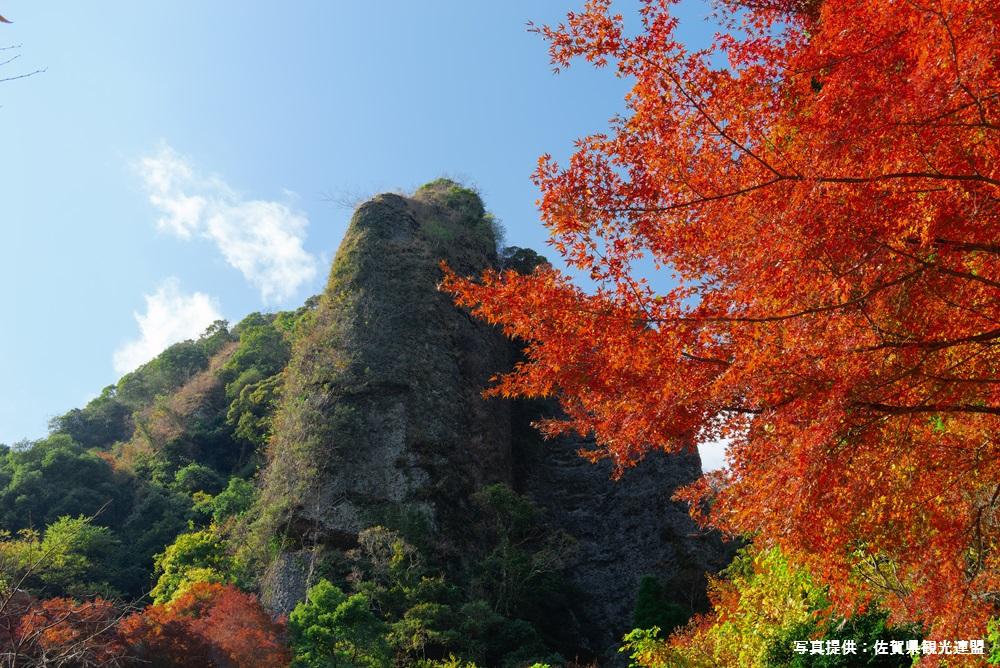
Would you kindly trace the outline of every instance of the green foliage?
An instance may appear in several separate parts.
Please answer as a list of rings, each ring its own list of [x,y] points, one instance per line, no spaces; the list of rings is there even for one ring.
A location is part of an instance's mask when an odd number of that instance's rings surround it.
[[[630,653],[635,665],[652,668],[669,665],[696,666],[736,665],[748,668],[766,668],[768,649],[794,629],[813,620],[817,612],[826,606],[825,590],[816,584],[808,571],[794,565],[777,549],[758,550],[751,546],[739,551],[730,565],[723,572],[724,579],[711,579],[710,592],[715,608],[726,611],[724,617],[712,616],[702,619],[696,627],[683,629],[670,644],[657,638],[660,629],[637,629],[627,636],[622,651]]]
[[[436,201],[449,208],[459,212],[470,219],[479,219],[486,213],[481,198],[475,190],[463,186],[449,178],[438,178],[422,186],[415,191],[414,197]]]
[[[825,588],[817,584],[807,569],[797,566],[776,548],[761,550],[751,546],[741,549],[728,568],[723,571],[724,579],[713,580],[710,589],[716,612],[680,630],[667,642],[659,637],[660,628],[636,629],[627,635],[621,651],[629,653],[634,665],[646,668],[733,665],[755,668],[824,668],[864,666],[895,667],[911,666],[912,658],[889,654],[876,655],[872,649],[877,641],[883,641],[921,639],[921,629],[912,626],[889,627],[886,612],[874,609],[845,619],[829,614]],[[859,650],[858,654],[799,654],[794,651],[795,641],[816,640],[856,640]],[[657,600],[657,587],[646,584],[647,596]],[[860,651],[864,647],[870,648],[867,653]]]
[[[158,484],[136,483],[134,502],[131,513],[117,529],[123,545],[117,569],[118,581],[122,582],[124,591],[134,594],[146,593],[152,584],[151,577],[155,554],[160,552],[180,534],[187,529],[192,518],[190,499]]]
[[[633,617],[633,626],[638,629],[660,628],[667,635],[675,629],[687,623],[691,616],[691,611],[680,605],[669,600],[666,591],[658,579],[652,576],[644,576],[640,581]]]
[[[303,333],[315,311],[315,298],[296,311],[271,315],[252,314],[230,331],[220,320],[197,339],[176,344],[105,390],[87,405],[51,420],[49,438],[11,448],[0,447],[0,531],[11,532],[54,524],[60,517],[99,513],[95,521],[106,528],[109,541],[105,552],[86,553],[105,573],[101,581],[85,577],[73,590],[81,595],[115,590],[123,596],[138,597],[153,587],[154,558],[186,533],[212,519],[219,523],[245,512],[254,495],[253,485],[232,475],[250,475],[260,460],[256,455],[266,443],[281,384],[281,373],[290,355],[290,341]],[[167,585],[168,580],[222,579],[211,566],[186,565],[182,573],[164,573],[163,589],[176,589],[178,582]],[[49,583],[35,582],[49,592],[66,589],[49,571]],[[43,534],[28,533],[38,548]],[[21,537],[7,540],[8,555]],[[76,562],[67,557],[64,572]]]
[[[534,661],[541,660],[559,665],[563,663],[562,657],[548,648],[541,635],[534,625],[523,619],[512,619],[501,616],[484,600],[475,600],[462,605],[458,611],[461,621],[459,629],[461,639],[460,646],[464,655],[483,666],[524,666]]]
[[[661,637],[659,627],[654,626],[647,628],[635,628],[624,636],[622,644],[618,651],[628,655],[630,668],[660,668],[668,665],[677,667],[696,666],[696,663],[686,661],[682,655],[675,656],[674,653]],[[668,658],[675,660],[668,663]]]
[[[441,576],[432,576],[428,573],[424,559],[415,548],[404,540],[399,533],[384,527],[372,527],[361,532],[358,538],[359,546],[353,555],[355,571],[355,588],[370,601],[373,609],[392,631],[386,638],[397,657],[426,658],[428,651],[437,656],[445,656],[446,650],[454,650],[456,620],[452,607],[461,600],[461,593]]]
[[[154,603],[160,604],[168,602],[184,591],[186,587],[196,582],[208,582],[228,584],[238,582],[236,563],[227,553],[223,539],[210,528],[205,530],[182,534],[162,553],[157,555],[155,561],[155,569],[159,576],[156,585],[150,593]]]
[[[525,275],[532,273],[537,266],[548,263],[547,259],[531,249],[512,246],[503,249],[500,255],[500,263],[503,269],[509,269]]]
[[[454,228],[443,221],[437,220],[429,220],[424,226],[424,233],[433,240],[443,244],[451,243],[457,238],[457,232]]]
[[[241,478],[234,477],[229,480],[226,488],[212,499],[211,506],[213,521],[220,525],[227,519],[231,517],[238,517],[244,513],[252,506],[256,491],[252,483]]]
[[[53,596],[83,596],[99,592],[107,596],[116,592],[105,580],[110,569],[110,563],[118,547],[118,542],[107,528],[94,525],[90,519],[81,516],[76,518],[66,516],[58,519],[47,527],[42,535],[32,529],[22,529],[14,539],[8,532],[0,532],[0,580],[6,583],[20,583],[20,587],[38,595]]]
[[[987,632],[986,641],[989,652],[987,659],[987,663],[994,665],[1000,664],[1000,618],[991,618],[987,624]]]
[[[475,241],[476,245],[494,252],[499,248],[505,235],[500,221],[493,215],[486,211],[481,198],[475,190],[446,178],[439,178],[420,187],[414,192],[414,199],[435,203],[444,208],[449,214],[448,219],[430,219],[423,223],[424,232],[430,240],[439,244],[443,243],[452,244],[461,236]]]
[[[303,305],[294,311],[285,311],[277,313],[274,319],[274,326],[281,331],[287,340],[293,345],[307,333],[315,320],[316,313],[320,300],[320,295],[313,295],[306,299]]]
[[[281,331],[274,326],[274,317],[266,317],[259,314],[252,314],[238,325],[239,341],[236,350],[221,370],[221,376],[226,384],[226,395],[230,401],[239,396],[240,391],[248,385],[277,374],[285,367],[290,357],[290,345]]]
[[[226,418],[227,424],[233,428],[235,436],[242,443],[249,444],[256,452],[263,449],[270,437],[272,420],[280,399],[284,379],[280,373],[258,381],[249,383],[241,387],[238,394],[229,405]],[[241,450],[240,461],[246,457],[242,449]]]
[[[288,618],[295,660],[292,665],[296,668],[324,668],[331,666],[382,668],[392,665],[390,654],[385,640],[386,626],[372,611],[367,597],[360,593],[348,596],[339,588],[326,580],[321,580],[308,590],[306,601],[299,603]]]
[[[402,618],[393,624],[389,639],[395,649],[405,655],[420,657],[441,655],[457,645],[461,637],[458,629],[459,619],[451,605],[432,602],[419,602],[407,609]]]
[[[239,461],[240,448],[233,438],[231,427],[226,424],[226,402],[221,381],[208,370],[198,374],[173,394],[157,397],[150,406],[135,415],[136,433],[128,446],[118,449],[120,455],[129,462],[128,467],[140,477],[160,484],[171,485],[178,470],[193,463],[206,466],[226,476],[243,463]],[[213,362],[218,365],[225,356],[225,352]]]
[[[113,385],[105,387],[99,397],[92,400],[82,409],[74,408],[63,415],[55,418],[49,423],[51,433],[65,433],[75,442],[86,448],[100,447],[105,448],[116,442],[125,440],[131,435],[133,427],[131,419],[132,409],[117,398],[117,388]]]
[[[916,657],[887,654],[876,655],[872,649],[877,642],[889,643],[893,641],[921,640],[923,636],[921,629],[916,626],[893,627],[887,624],[887,612],[877,610],[855,615],[846,619],[815,617],[804,623],[788,629],[784,635],[776,638],[769,645],[765,661],[768,668],[849,668],[866,666],[884,668],[903,668],[917,664]],[[828,655],[796,654],[793,650],[795,641],[814,639],[831,640],[855,640],[859,648],[867,646],[868,652],[855,655]]]
[[[413,586],[421,580],[424,575],[424,566],[422,558],[417,549],[406,541],[399,532],[380,526],[375,526],[361,531],[358,535],[358,549],[356,553],[356,564],[368,581],[377,586],[385,588],[396,587],[405,588]]]
[[[219,474],[211,468],[198,463],[191,463],[177,470],[174,477],[173,489],[189,495],[199,491],[210,493],[217,492],[222,486],[223,480]]]
[[[374,611],[388,626],[387,640],[395,656],[396,665],[438,665],[449,656],[487,666],[523,666],[539,659],[562,661],[547,646],[537,629],[528,621],[506,617],[498,613],[490,602],[470,596],[472,586],[461,588],[447,581],[443,575],[432,574],[424,557],[397,532],[383,527],[373,527],[359,533],[359,549],[352,554],[355,568],[352,580],[357,591],[364,594]]]
[[[416,668],[477,668],[475,663],[465,661],[453,655],[449,655],[448,658],[440,660],[431,660],[427,659],[418,661],[414,664]]]
[[[479,561],[473,579],[498,612],[507,614],[516,609],[522,612],[537,607],[564,585],[558,576],[575,548],[575,540],[565,532],[549,530],[543,523],[538,509],[528,500],[501,483],[480,489],[472,498],[481,511],[482,528],[485,532],[483,544],[493,546]]]
[[[217,321],[196,341],[189,340],[172,345],[154,359],[122,377],[116,385],[116,396],[119,401],[133,409],[148,405],[158,396],[163,396],[178,388],[197,373],[207,368],[210,360],[232,338],[224,321]]]
[[[52,523],[61,516],[82,514],[91,515],[101,511],[100,522],[107,524],[113,523],[127,514],[130,496],[122,478],[114,472],[108,463],[77,444],[68,435],[59,433],[17,449],[0,452],[0,527],[11,531]]]
[[[735,612],[708,633],[720,648],[726,645],[736,648],[737,655],[747,666],[760,664],[766,654],[768,647],[792,628],[796,628],[812,619],[815,612],[826,606],[825,590],[817,584],[806,570],[796,567],[776,548],[758,552],[743,550],[725,571],[732,587],[739,593],[741,603]]]
[[[136,596],[148,591],[154,554],[159,552],[187,527],[191,516],[191,496],[177,492],[125,472],[116,472],[106,460],[79,446],[66,433],[56,433],[45,439],[23,445],[20,449],[0,451],[0,530],[14,532],[34,526],[51,525],[64,516],[95,515],[95,523],[111,530],[110,536],[114,538],[113,554],[102,556],[104,573],[112,588],[125,595]],[[102,593],[108,588],[100,582],[101,587],[90,593]],[[74,590],[82,593],[85,582]]]
[[[192,357],[190,365],[178,367],[169,363],[173,347],[151,362],[155,367],[139,369],[146,375],[174,368],[168,376],[182,383],[166,392],[150,397],[150,391],[143,395],[145,401],[133,417],[137,429],[126,458],[140,477],[171,485],[178,470],[195,463],[211,468],[225,479],[234,474],[249,476],[260,460],[255,457],[270,435],[270,420],[276,406],[282,370],[289,359],[290,347],[283,332],[275,327],[276,316],[254,313],[239,323],[209,358],[202,360],[198,352],[208,350],[207,339],[186,343],[185,354]],[[201,487],[202,491],[217,492],[217,488]]]

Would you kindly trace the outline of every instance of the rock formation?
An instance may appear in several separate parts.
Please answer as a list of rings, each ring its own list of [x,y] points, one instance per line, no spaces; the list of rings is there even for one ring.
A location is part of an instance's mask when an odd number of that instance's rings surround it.
[[[287,610],[303,595],[315,565],[309,560],[316,547],[350,549],[359,531],[375,524],[420,526],[445,563],[460,559],[475,510],[469,496],[485,484],[504,482],[546,509],[551,526],[576,536],[579,546],[567,575],[582,592],[571,623],[580,629],[582,652],[609,657],[618,638],[630,625],[637,584],[642,575],[655,575],[674,589],[678,602],[703,600],[703,572],[718,567],[721,553],[716,540],[700,536],[683,508],[669,499],[675,488],[693,480],[701,470],[697,454],[652,457],[617,483],[610,480],[608,467],[591,465],[574,453],[582,444],[566,441],[542,445],[527,424],[532,416],[527,404],[480,398],[492,375],[507,369],[518,351],[513,343],[456,307],[436,288],[441,258],[459,273],[472,274],[498,263],[492,220],[475,193],[442,179],[419,189],[411,198],[385,193],[358,207],[338,252],[310,332],[296,344],[287,373],[253,530],[272,545],[264,592],[272,607]]]
[[[696,480],[702,468],[697,452],[672,455],[654,453],[614,482],[610,462],[592,464],[577,453],[581,449],[592,449],[594,443],[566,437],[534,447],[535,457],[525,454],[526,477],[521,486],[546,512],[552,525],[575,536],[579,546],[567,577],[581,592],[577,612],[583,648],[610,663],[616,659],[621,636],[633,628],[632,618],[639,581],[645,576],[655,576],[671,594],[672,602],[691,610],[707,609],[705,572],[715,572],[724,566],[727,554],[716,534],[700,531],[690,517],[685,506],[671,499],[674,490]]]

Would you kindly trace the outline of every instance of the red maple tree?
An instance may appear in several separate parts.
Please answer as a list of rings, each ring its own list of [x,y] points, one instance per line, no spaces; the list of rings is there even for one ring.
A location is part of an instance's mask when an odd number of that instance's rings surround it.
[[[557,68],[580,56],[633,81],[625,114],[612,120],[610,132],[581,138],[566,166],[542,156],[535,178],[543,193],[539,205],[553,245],[569,266],[588,272],[598,287],[585,292],[551,266],[529,275],[489,272],[474,282],[447,272],[443,287],[477,314],[526,342],[526,361],[498,381],[494,395],[558,395],[568,418],[540,425],[549,435],[568,429],[597,435],[593,457],[612,457],[620,473],[651,448],[677,449],[697,439],[729,438],[728,468],[683,491],[703,520],[730,533],[779,546],[826,579],[837,605],[847,613],[877,595],[899,618],[924,621],[933,637],[981,637],[986,619],[1000,610],[1000,45],[1000,3],[994,0],[757,0],[722,4],[723,29],[708,49],[690,52],[680,43],[668,0],[645,0],[639,34],[628,35],[607,0],[592,0],[562,26],[540,27]],[[654,290],[648,266],[677,287]]]
[[[37,599],[24,592],[16,592],[0,598],[0,664],[14,666],[73,666],[83,668],[94,666],[124,666],[127,659],[127,648],[117,632],[117,625],[121,617],[121,608],[113,602],[100,598],[82,602],[67,598]]]
[[[122,621],[120,630],[131,651],[138,660],[154,667],[173,668],[202,668],[209,666],[240,668],[269,668],[287,666],[292,658],[285,642],[285,630],[283,620],[273,620],[255,596],[240,591],[233,586],[214,583],[196,583],[170,603],[150,606]]]

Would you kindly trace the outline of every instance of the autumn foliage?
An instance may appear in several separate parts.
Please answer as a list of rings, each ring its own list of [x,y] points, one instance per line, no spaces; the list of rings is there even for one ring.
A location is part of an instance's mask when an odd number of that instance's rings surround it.
[[[567,165],[543,155],[536,173],[542,218],[567,265],[588,273],[598,287],[586,292],[551,266],[530,274],[488,273],[475,282],[447,273],[443,287],[475,313],[527,342],[526,361],[498,381],[494,395],[559,395],[567,418],[542,424],[548,435],[570,429],[597,435],[596,457],[610,457],[621,471],[652,448],[679,449],[701,439],[732,438],[727,469],[682,492],[705,522],[793,556],[827,585],[835,607],[846,615],[876,597],[901,621],[921,621],[931,637],[980,637],[1000,604],[1000,74],[1000,4],[994,0],[866,0],[723,3],[723,30],[706,51],[690,52],[680,43],[670,1],[645,1],[640,32],[629,36],[607,0],[593,0],[561,26],[540,28],[558,68],[580,57],[633,81],[624,116],[612,120],[610,132],[580,139]]]
[[[272,619],[256,598],[229,585],[195,583],[169,604],[150,606],[130,614],[125,607],[101,598],[81,602],[67,598],[37,599],[22,591],[0,597],[0,666],[71,666],[75,668],[141,666],[168,668],[277,668],[289,665],[291,658],[286,642],[284,621]]]
[[[113,602],[99,598],[90,601],[80,602],[65,598],[38,600],[19,592],[0,596],[0,666],[76,666],[80,667],[121,665],[127,654],[127,648],[118,633],[119,609]]]
[[[232,586],[213,583],[196,583],[170,603],[152,606],[122,621],[122,634],[137,658],[155,667],[178,668],[213,666],[240,668],[265,668],[287,666],[291,658],[284,639],[284,623],[273,621],[253,595],[244,593]]]

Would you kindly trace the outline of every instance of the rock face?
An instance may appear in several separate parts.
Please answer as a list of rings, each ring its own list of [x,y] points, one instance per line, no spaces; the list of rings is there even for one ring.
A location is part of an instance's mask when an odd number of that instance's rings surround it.
[[[377,196],[357,209],[335,260],[310,332],[295,345],[271,444],[253,531],[273,546],[263,593],[272,607],[286,611],[302,598],[313,571],[314,547],[350,548],[360,530],[377,524],[419,526],[445,562],[459,558],[475,511],[470,495],[484,485],[501,482],[528,496],[547,511],[550,524],[575,536],[579,546],[568,576],[581,590],[581,603],[571,623],[581,629],[581,651],[610,657],[616,641],[629,626],[639,578],[653,574],[675,589],[677,601],[697,604],[704,596],[703,572],[718,567],[719,545],[700,537],[684,509],[669,499],[676,487],[694,480],[701,471],[697,455],[652,457],[618,483],[610,481],[608,467],[591,465],[574,454],[581,444],[568,441],[542,445],[527,424],[531,416],[522,404],[480,398],[492,376],[509,368],[517,348],[494,330],[469,317],[436,289],[441,258],[459,273],[474,274],[498,262],[491,219],[474,193],[442,179],[422,187],[412,198],[389,194]]]
[[[462,508],[454,505],[480,486],[510,478],[510,420],[506,404],[487,404],[478,396],[493,374],[509,365],[509,345],[493,331],[456,310],[447,296],[436,290],[442,258],[460,272],[477,272],[497,262],[492,224],[476,194],[444,180],[421,188],[412,199],[385,193],[362,205],[356,212],[338,252],[309,334],[296,345],[287,373],[283,403],[276,417],[258,522],[270,533],[293,537],[303,544],[351,545],[359,530],[403,516],[448,535],[448,525],[460,520]]]
[[[603,659],[601,665],[625,665],[617,651],[622,636],[633,627],[632,620],[639,583],[644,576],[655,576],[670,594],[672,602],[694,611],[707,607],[705,573],[717,571],[724,566],[726,553],[717,535],[699,531],[683,504],[671,500],[672,491],[697,479],[702,469],[698,452],[670,455],[655,452],[617,481],[611,480],[611,462],[592,464],[577,453],[580,449],[593,449],[592,441],[564,438],[533,448],[535,455],[526,453],[526,477],[521,484],[526,493],[545,509],[552,525],[573,535],[579,543],[574,562],[569,568],[568,579],[579,589],[581,597],[577,612],[584,650]]]

